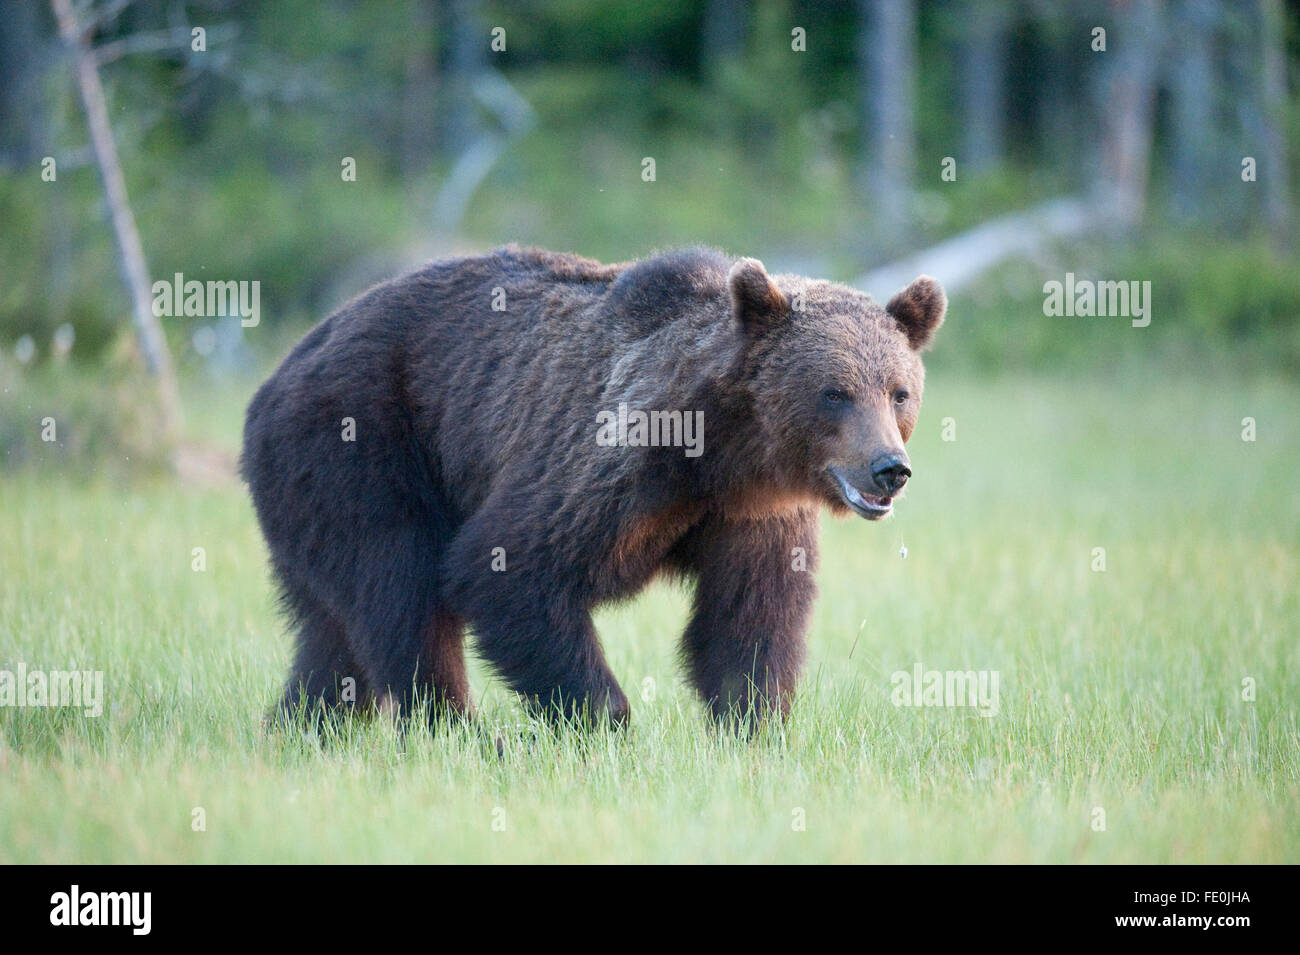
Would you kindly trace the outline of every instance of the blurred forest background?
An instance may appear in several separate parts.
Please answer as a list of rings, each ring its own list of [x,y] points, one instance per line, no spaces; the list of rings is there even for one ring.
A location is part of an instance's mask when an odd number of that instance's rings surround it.
[[[52,413],[69,422],[57,445],[62,460],[151,460],[168,428],[201,426],[229,394],[242,397],[305,328],[366,286],[428,258],[520,242],[620,261],[673,245],[705,243],[764,259],[770,269],[835,278],[884,296],[924,269],[948,285],[954,306],[930,366],[982,374],[1093,374],[1117,367],[1199,373],[1209,363],[1247,374],[1292,375],[1300,369],[1300,270],[1296,244],[1298,8],[1281,0],[1016,0],[844,0],[491,2],[468,0],[0,0],[0,438],[9,468],[46,456],[31,415]],[[140,281],[185,278],[260,282],[261,324],[245,329],[237,317],[151,319],[140,303]],[[1151,281],[1153,323],[1139,330],[1120,318],[1046,318],[1042,285],[1069,272],[1084,278]],[[226,406],[211,431],[234,447],[239,415]],[[95,136],[96,87],[106,122]]]

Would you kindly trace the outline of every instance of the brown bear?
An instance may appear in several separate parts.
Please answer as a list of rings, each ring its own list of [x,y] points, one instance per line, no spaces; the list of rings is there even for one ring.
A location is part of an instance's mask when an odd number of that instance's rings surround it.
[[[462,635],[471,626],[481,655],[531,705],[552,715],[627,721],[630,705],[605,660],[591,617],[594,606],[634,595],[660,572],[686,579],[694,586],[693,611],[680,650],[693,685],[719,718],[785,713],[800,670],[812,602],[820,505],[873,520],[886,516],[911,473],[904,445],[916,425],[924,378],[920,355],[944,317],[946,298],[932,278],[920,277],[883,307],[850,287],[793,275],[769,276],[760,262],[698,248],[610,266],[576,256],[510,246],[485,255],[437,262],[364,293],[309,332],[256,394],[247,412],[242,462],[283,598],[297,628],[298,649],[281,706],[320,710],[369,701],[407,712],[429,700],[431,712],[471,712]]]

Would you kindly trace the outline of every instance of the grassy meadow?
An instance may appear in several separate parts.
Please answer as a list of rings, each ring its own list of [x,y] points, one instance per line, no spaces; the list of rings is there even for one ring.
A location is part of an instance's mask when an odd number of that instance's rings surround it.
[[[1300,388],[1293,380],[1114,370],[1088,379],[931,374],[920,428],[910,447],[915,476],[894,517],[880,524],[827,518],[805,683],[788,723],[750,742],[715,733],[674,659],[689,595],[665,584],[597,617],[610,662],[633,702],[633,725],[624,733],[538,732],[507,689],[476,664],[473,681],[484,724],[505,740],[504,757],[463,725],[401,737],[384,721],[353,721],[337,737],[265,732],[260,721],[287,670],[291,642],[274,607],[263,545],[242,484],[187,487],[163,478],[83,477],[38,464],[0,479],[0,667],[103,669],[107,707],[98,719],[73,709],[0,708],[0,863],[239,862],[818,862],[1275,863],[1300,861],[1300,490]],[[1000,707],[989,717],[965,707],[895,707],[890,674],[923,669],[997,671]],[[190,427],[234,450],[248,385],[190,388]],[[1242,441],[1242,418],[1256,419],[1257,440]],[[193,548],[206,549],[206,571],[192,570]]]

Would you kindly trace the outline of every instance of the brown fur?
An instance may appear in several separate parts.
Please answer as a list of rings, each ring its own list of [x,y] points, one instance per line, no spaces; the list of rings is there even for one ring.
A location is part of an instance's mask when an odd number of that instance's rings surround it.
[[[298,625],[300,648],[284,701],[338,702],[332,688],[350,674],[371,694],[391,693],[405,710],[420,694],[465,713],[470,707],[462,650],[462,621],[473,627],[479,650],[508,684],[546,712],[627,720],[629,704],[605,660],[589,617],[594,606],[633,595],[660,571],[671,571],[695,586],[692,617],[681,650],[695,687],[718,716],[785,712],[797,680],[814,593],[819,505],[867,514],[852,496],[895,496],[909,472],[903,446],[915,425],[924,377],[919,355],[943,317],[943,292],[923,278],[882,308],[851,288],[792,275],[770,277],[759,262],[696,249],[618,265],[513,246],[479,257],[440,262],[365,293],[312,331],[257,394],[248,412],[243,464],[286,602]],[[597,444],[597,415],[622,403],[642,411],[703,412],[704,452],[692,458],[679,447],[613,447]],[[340,441],[340,420],[356,420],[357,441]],[[807,555],[807,571],[794,569],[796,547]],[[497,552],[505,553],[505,572],[492,569]]]

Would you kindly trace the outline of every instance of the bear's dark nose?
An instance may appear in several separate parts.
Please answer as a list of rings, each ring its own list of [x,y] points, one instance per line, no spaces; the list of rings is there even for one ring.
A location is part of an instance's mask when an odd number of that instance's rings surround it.
[[[871,469],[874,480],[879,487],[891,496],[899,491],[910,477],[911,473],[906,456],[896,453],[879,456],[872,464]]]

